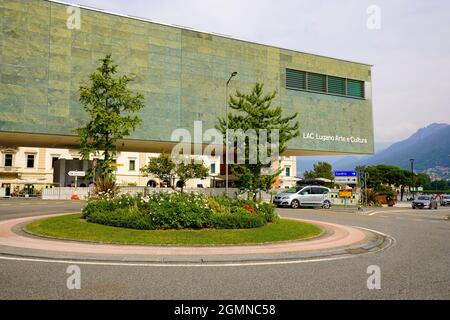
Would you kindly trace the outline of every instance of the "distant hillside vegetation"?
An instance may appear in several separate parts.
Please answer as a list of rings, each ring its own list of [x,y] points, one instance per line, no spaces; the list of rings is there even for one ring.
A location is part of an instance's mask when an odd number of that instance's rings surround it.
[[[443,124],[434,123],[419,130],[407,139],[393,144],[389,147],[379,152],[372,156],[359,159],[352,157],[341,159],[333,164],[336,169],[353,169],[358,165],[365,165],[388,164],[395,165],[406,169],[410,169],[410,163],[409,159],[414,158],[414,170],[421,172],[431,168],[440,167],[450,167],[450,124]]]

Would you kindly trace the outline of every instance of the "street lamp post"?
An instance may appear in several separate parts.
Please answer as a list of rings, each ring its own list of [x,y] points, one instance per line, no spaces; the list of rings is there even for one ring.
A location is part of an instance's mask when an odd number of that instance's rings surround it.
[[[416,160],[412,158],[410,159],[411,167],[411,175],[413,188],[412,195],[414,201],[415,199],[415,187],[414,170],[414,160]]]
[[[367,208],[368,206],[368,190],[367,183],[368,177],[369,175],[367,171],[364,171],[364,175],[365,187],[365,202]]]
[[[226,83],[226,116],[225,114],[226,120],[226,142],[225,140],[226,145],[225,174],[226,178],[225,176],[226,183],[225,181],[226,194],[228,197],[228,184],[229,180],[228,163],[229,154],[228,143],[228,121],[229,123],[228,116],[228,105],[229,107],[228,98],[228,86],[232,79],[234,77],[238,74],[237,72],[233,72]]]

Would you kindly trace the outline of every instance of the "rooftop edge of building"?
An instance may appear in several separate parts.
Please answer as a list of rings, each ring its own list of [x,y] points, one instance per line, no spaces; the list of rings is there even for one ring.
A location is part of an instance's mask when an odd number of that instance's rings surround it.
[[[363,65],[368,67],[372,67],[375,65],[366,63],[355,61],[337,58],[313,53],[310,53],[292,49],[280,47],[255,41],[246,40],[232,37],[232,36],[222,34],[213,32],[209,32],[198,30],[194,28],[172,24],[165,23],[152,20],[148,18],[138,17],[136,16],[118,13],[102,9],[79,4],[72,3],[64,1],[54,0],[43,0],[43,1],[81,8],[87,10],[116,16],[140,21],[150,23],[152,23],[172,28],[197,32],[227,39],[249,43],[278,49],[283,50],[315,56],[317,57],[331,59],[339,61]]]

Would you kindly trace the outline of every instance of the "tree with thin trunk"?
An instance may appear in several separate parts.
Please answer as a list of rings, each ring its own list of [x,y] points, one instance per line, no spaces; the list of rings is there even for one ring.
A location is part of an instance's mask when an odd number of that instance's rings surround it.
[[[154,175],[163,181],[169,181],[169,187],[171,186],[172,178],[177,177],[180,182],[181,192],[182,192],[187,181],[193,179],[205,179],[209,174],[209,169],[205,166],[204,162],[197,162],[193,159],[189,159],[177,158],[173,160],[170,154],[162,153],[157,157],[151,158],[146,166],[140,170],[146,175]]]
[[[153,175],[157,177],[162,181],[168,181],[168,186],[171,187],[172,178],[174,173],[175,168],[175,164],[169,154],[162,152],[158,157],[154,157],[150,158],[148,164],[141,169],[141,172],[146,175]]]
[[[175,169],[175,173],[181,183],[180,186],[182,192],[187,181],[193,179],[205,179],[209,174],[209,170],[202,161],[201,163],[195,162],[194,159],[189,159],[191,160],[182,161],[177,164]]]
[[[133,79],[125,75],[120,76],[116,76],[118,66],[114,64],[110,54],[100,60],[102,64],[90,76],[90,83],[84,86],[80,86],[80,101],[84,109],[88,113],[89,121],[85,125],[76,129],[80,139],[80,153],[84,159],[89,159],[91,154],[96,155],[103,153],[103,159],[98,160],[97,165],[101,176],[106,176],[111,177],[115,169],[114,164],[114,158],[116,154],[116,144],[118,140],[130,135],[142,122],[141,118],[136,114],[144,107],[144,96],[139,93],[135,93],[127,87]]]

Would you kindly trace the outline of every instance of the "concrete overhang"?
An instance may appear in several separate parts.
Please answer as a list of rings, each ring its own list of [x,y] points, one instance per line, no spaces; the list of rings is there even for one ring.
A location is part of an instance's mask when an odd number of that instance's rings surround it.
[[[3,132],[0,131],[0,146],[5,147],[34,147],[47,148],[70,149],[80,149],[80,142],[78,136],[66,135],[57,135],[29,133]],[[170,152],[179,142],[126,139],[124,140],[119,140],[117,144],[117,151],[134,152],[155,153]],[[288,149],[281,155],[286,156],[323,156],[356,154],[354,153],[348,153],[328,151],[309,150],[299,149]],[[209,145],[203,144],[201,149],[203,150]],[[195,146],[192,143],[192,151],[194,154]]]

